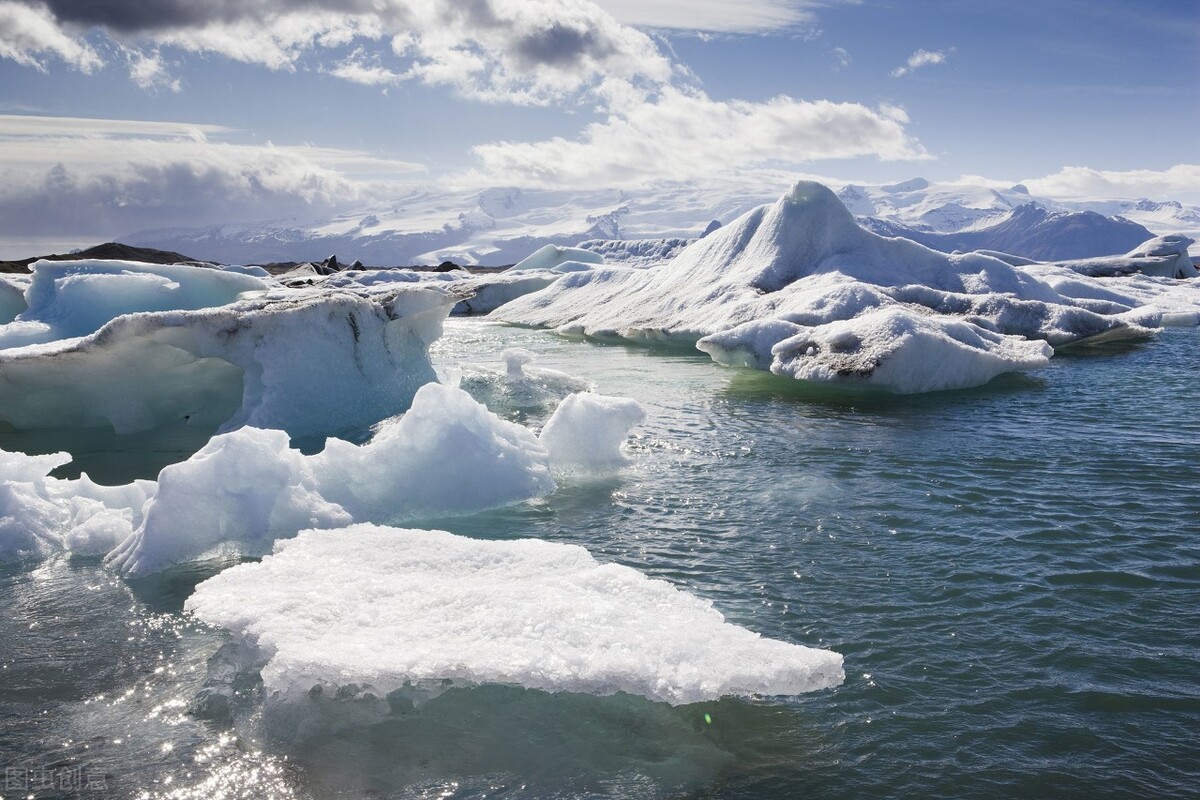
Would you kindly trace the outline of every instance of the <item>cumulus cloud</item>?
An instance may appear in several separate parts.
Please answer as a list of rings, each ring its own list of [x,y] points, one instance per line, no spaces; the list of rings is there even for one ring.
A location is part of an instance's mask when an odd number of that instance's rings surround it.
[[[354,151],[312,147],[250,146],[209,140],[228,131],[218,126],[0,115],[0,235],[46,235],[58,233],[111,237],[150,227],[209,224],[238,219],[311,217],[374,201],[395,191],[396,182],[422,169],[418,165],[374,158]]]
[[[756,167],[788,166],[826,159],[874,156],[886,160],[927,159],[926,151],[903,129],[908,119],[903,109],[886,105],[874,109],[860,104],[797,100],[783,95],[763,103],[715,101],[701,91],[673,89],[664,90],[655,100],[618,109],[604,121],[588,125],[579,141],[559,137],[535,142],[498,142],[473,148],[482,165],[482,178],[492,182],[545,186],[599,185],[637,185],[659,180],[711,179],[733,171]]]
[[[166,89],[177,93],[181,91],[181,82],[169,73],[161,55],[157,50],[149,53],[144,53],[138,50],[128,50],[126,54],[128,61],[130,78],[140,88],[147,91]]]
[[[78,34],[86,28],[99,27],[130,49],[174,47],[190,52],[219,54],[229,58],[281,70],[296,69],[301,58],[312,55],[320,60],[328,49],[355,44],[372,52],[354,60],[317,65],[326,72],[356,82],[382,83],[415,80],[447,86],[476,99],[545,105],[616,79],[653,85],[671,80],[673,65],[647,35],[622,23],[588,0],[247,0],[161,0],[136,4],[123,0],[0,0],[0,20],[10,21],[0,29],[0,55],[37,67],[39,53],[52,52],[81,69],[95,69],[101,61]],[[148,65],[133,77],[146,79]],[[159,50],[151,49],[151,66]]]
[[[947,60],[948,51],[927,51],[923,49],[919,49],[909,56],[905,64],[892,71],[892,77],[900,77],[926,66],[941,64]]]
[[[44,5],[32,6],[10,0],[0,0],[0,58],[6,58],[41,71],[46,71],[45,56],[52,56],[85,73],[89,73],[102,66],[102,60],[93,48],[80,38],[69,35],[60,28],[51,12]]]

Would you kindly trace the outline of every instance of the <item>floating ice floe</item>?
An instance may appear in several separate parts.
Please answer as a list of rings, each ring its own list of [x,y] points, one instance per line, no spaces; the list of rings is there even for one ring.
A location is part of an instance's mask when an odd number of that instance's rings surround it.
[[[295,436],[321,436],[362,428],[406,410],[418,387],[436,378],[428,356],[428,345],[441,335],[443,320],[455,299],[434,288],[398,286],[368,295],[336,290],[275,290],[215,308],[122,314],[89,335],[0,351],[0,419],[18,428],[110,427],[118,433],[136,432],[179,421],[229,430],[245,425],[282,429]],[[181,266],[193,272],[259,282],[251,277]],[[123,287],[130,277],[113,277]]]
[[[645,420],[645,413],[640,404],[629,398],[611,397],[590,393],[576,393],[565,398],[547,422],[539,436],[539,441],[546,449],[554,466],[559,469],[578,470],[602,470],[627,464],[629,459],[620,450],[630,429]]]
[[[480,541],[443,532],[356,525],[340,531],[309,531],[276,544],[274,554],[257,563],[235,566],[200,584],[185,606],[203,621],[228,629],[263,653],[262,679],[272,702],[305,702],[315,688],[332,689],[353,684],[382,695],[403,688],[435,694],[450,685],[506,684],[547,691],[601,694],[632,693],[675,705],[734,695],[791,695],[838,686],[844,678],[841,655],[766,638],[728,622],[707,602],[622,565],[598,563],[581,547],[538,540]]]
[[[1200,292],[1177,281],[1141,275],[1137,286],[1105,280],[1103,290],[1115,297],[1103,302],[1083,298],[1084,291],[1061,292],[1047,279],[1051,274],[1100,291],[1100,284],[1065,267],[1048,265],[1015,266],[993,256],[976,253],[946,255],[904,239],[881,237],[860,227],[835,195],[820,184],[802,181],[776,203],[759,207],[680,252],[673,260],[651,270],[604,268],[565,276],[544,290],[517,299],[493,313],[502,321],[555,328],[563,333],[696,344],[720,363],[749,366],[809,381],[871,386],[906,394],[979,385],[1004,372],[1046,365],[1054,347],[1086,341],[1146,337],[1164,323],[1185,324],[1200,307]]]

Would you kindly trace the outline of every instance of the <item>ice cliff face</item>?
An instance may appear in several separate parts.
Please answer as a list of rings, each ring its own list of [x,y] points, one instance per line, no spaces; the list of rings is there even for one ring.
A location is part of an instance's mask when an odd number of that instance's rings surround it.
[[[1054,347],[1091,339],[1147,336],[1162,321],[1161,310],[1132,295],[1105,305],[1063,294],[1041,278],[997,258],[983,254],[945,255],[908,240],[882,237],[862,228],[829,188],[802,181],[775,203],[757,208],[687,248],[665,265],[649,270],[610,268],[565,277],[545,290],[513,301],[496,312],[500,319],[588,335],[695,343],[720,363],[751,366],[810,381],[866,385],[906,393],[979,385],[1004,371],[1044,366]]]

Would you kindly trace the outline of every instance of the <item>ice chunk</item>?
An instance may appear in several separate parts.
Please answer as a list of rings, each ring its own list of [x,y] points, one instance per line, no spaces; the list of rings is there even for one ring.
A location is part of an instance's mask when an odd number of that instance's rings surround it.
[[[71,457],[65,453],[36,456],[0,451],[0,562],[43,556],[63,549],[82,555],[101,555],[130,535],[135,523],[141,520],[143,506],[153,491],[153,482],[139,481],[120,487],[106,487],[95,484],[85,475],[77,480],[59,480],[48,476],[52,470],[69,462]]]
[[[452,291],[462,299],[456,304],[451,313],[455,315],[479,315],[489,313],[514,299],[540,290],[553,283],[560,277],[560,273],[551,270],[514,272],[510,271],[488,275],[477,275],[464,278],[454,284]]]
[[[548,468],[546,452],[527,428],[498,418],[461,390],[430,383],[418,392],[411,409],[402,417],[381,426],[370,443],[359,447],[340,440],[330,440],[324,452],[309,458],[322,495],[349,511],[355,520],[382,522],[476,512],[548,494],[556,489]]]
[[[707,602],[622,565],[598,563],[581,547],[535,540],[480,541],[441,532],[358,525],[339,531],[304,531],[297,538],[277,543],[274,554],[257,563],[235,566],[200,584],[185,606],[202,620],[231,630],[240,639],[255,642],[268,659],[262,670],[264,685],[274,702],[306,702],[312,688],[367,684],[381,695],[409,684],[438,690],[446,680],[458,685],[507,684],[548,691],[600,694],[631,693],[676,705],[735,695],[790,695],[833,687],[843,682],[842,658],[838,654],[769,639],[728,622]]]
[[[632,427],[644,421],[645,413],[641,405],[632,399],[599,395],[591,393],[578,393],[569,396],[561,403],[541,432],[539,440],[549,453],[551,464],[557,469],[576,469],[595,470],[621,466],[629,461],[619,450]]]
[[[128,575],[143,574],[222,550],[261,555],[276,540],[293,536],[303,528],[333,528],[355,521],[389,522],[417,518],[471,513],[548,494],[555,490],[546,453],[528,429],[499,419],[460,390],[429,383],[419,390],[405,416],[384,423],[370,442],[360,446],[331,438],[323,452],[309,457],[289,448],[288,436],[280,431],[245,428],[216,437],[188,461],[164,468],[142,525],[110,555],[110,562]]]
[[[530,365],[538,357],[532,352],[522,348],[508,348],[500,356],[506,367],[503,372],[476,365],[463,365],[458,385],[477,400],[498,413],[506,411],[519,412],[547,410],[572,393],[593,390],[592,384],[584,378],[569,375],[561,371]]]
[[[869,312],[848,320],[807,327],[776,320],[751,323],[701,339],[697,346],[721,363],[748,366],[746,354],[771,353],[769,368],[773,373],[812,382],[861,384],[902,394],[936,391],[984,384],[1003,372],[1046,366],[1053,350],[1045,342],[993,333],[961,319],[922,315],[894,307]]]
[[[19,428],[111,426],[118,433],[136,432],[179,421],[229,430],[244,425],[283,429],[295,436],[319,436],[360,429],[405,410],[419,386],[435,378],[427,347],[438,335],[453,298],[433,288],[397,286],[392,291],[363,296],[344,291],[279,290],[220,308],[121,315],[94,334],[81,338],[0,352],[0,419]]]

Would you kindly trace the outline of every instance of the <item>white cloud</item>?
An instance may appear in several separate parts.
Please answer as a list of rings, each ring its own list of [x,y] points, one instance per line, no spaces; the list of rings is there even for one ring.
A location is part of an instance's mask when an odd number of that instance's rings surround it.
[[[129,49],[126,52],[131,80],[140,88],[147,91],[166,89],[176,93],[180,92],[182,87],[180,80],[170,75],[159,51],[155,50],[149,53],[144,53],[139,50]]]
[[[1021,181],[1033,194],[1058,199],[1136,199],[1146,197],[1160,199],[1178,199],[1187,202],[1200,202],[1200,164],[1178,164],[1163,170],[1149,170],[1145,169],[1118,171],[1102,170],[1079,166],[1069,166],[1052,175],[1038,178],[1026,178]]]
[[[891,72],[893,77],[900,77],[926,66],[941,64],[945,62],[949,51],[927,51],[923,49],[919,49],[909,56],[905,65],[897,68]]]
[[[830,52],[834,59],[833,71],[837,72],[851,64],[851,58],[847,50],[841,47],[835,47]]]
[[[556,138],[530,143],[500,142],[474,147],[483,171],[477,178],[486,182],[542,186],[615,185],[632,186],[660,180],[682,181],[719,179],[754,168],[792,167],[819,160],[873,156],[886,160],[927,159],[926,151],[903,130],[908,116],[894,105],[873,109],[860,104],[797,100],[782,95],[764,103],[716,101],[701,92],[667,89],[655,100],[621,108],[604,121],[588,125],[579,141]]]
[[[386,86],[393,85],[405,80],[405,76],[382,66],[377,59],[370,58],[363,49],[359,48],[346,59],[331,69],[327,70],[329,74],[347,81],[368,86]]]
[[[0,0],[0,58],[6,58],[41,71],[46,71],[46,65],[40,56],[47,55],[55,56],[73,68],[88,74],[102,66],[102,60],[95,50],[82,39],[68,35],[59,26],[50,11],[43,5],[31,6],[9,0]]]
[[[232,129],[217,125],[170,122],[20,115],[0,115],[0,141],[5,141],[11,146],[13,137],[126,137],[131,136],[146,137],[203,138],[207,135],[229,133]],[[7,151],[0,151],[0,156],[10,155]]]
[[[322,215],[394,195],[398,182],[411,179],[423,167],[405,162],[375,158],[357,151],[299,146],[254,146],[212,141],[207,137],[227,134],[227,129],[210,125],[16,116],[0,116],[0,234],[39,235],[61,233],[113,236],[148,227],[209,224],[233,220]]]
[[[98,25],[125,49],[172,47],[195,53],[216,53],[232,59],[280,70],[296,70],[302,58],[313,57],[322,71],[356,82],[380,83],[413,80],[450,87],[464,95],[480,100],[547,105],[617,80],[653,86],[671,81],[676,69],[648,35],[618,21],[589,0],[251,0],[231,4],[226,0],[157,0],[153,3],[97,3],[92,0],[0,1],[0,56],[45,69],[37,54],[51,51],[84,71],[100,66],[99,58],[76,32]],[[139,61],[132,76],[140,84],[171,85],[153,71],[156,55],[146,65]],[[362,54],[349,62],[341,55],[334,64],[320,63],[329,48],[340,48],[356,43]]]
[[[734,3],[723,0],[596,0],[597,4],[623,23],[643,27],[719,33],[751,33],[774,32],[812,22],[810,7],[817,4],[803,0],[744,0]]]

